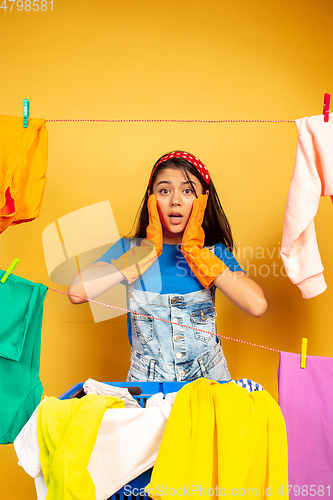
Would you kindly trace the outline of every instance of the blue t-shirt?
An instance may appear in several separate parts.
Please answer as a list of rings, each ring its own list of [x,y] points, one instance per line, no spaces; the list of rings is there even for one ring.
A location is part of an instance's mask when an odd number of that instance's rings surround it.
[[[163,244],[162,254],[145,272],[142,276],[133,283],[134,289],[144,291],[163,294],[177,294],[181,295],[205,289],[204,288],[193,273],[188,265],[186,260],[180,250],[180,244],[176,245]],[[130,249],[131,241],[130,239],[121,238],[95,262],[101,261],[111,263],[111,259],[116,260]],[[243,271],[243,270],[231,252],[229,252],[224,244],[218,243],[214,245],[214,252],[216,256],[222,260],[231,271]],[[127,313],[127,318],[128,336],[130,344],[132,345],[131,323],[129,313]],[[120,282],[126,285],[128,281],[124,280]],[[137,244],[143,241],[138,239]],[[214,293],[216,287],[214,285]]]
[[[134,289],[163,294],[186,294],[205,289],[192,272],[187,262],[180,249],[180,244],[177,245],[163,244],[163,250],[161,255],[133,285]],[[100,258],[95,262],[100,261],[111,263],[111,259],[116,260],[130,249],[130,239],[121,238]],[[229,252],[224,244],[218,243],[214,245],[214,252],[217,257],[224,262],[229,269],[234,272],[243,270],[231,252]],[[137,240],[139,244],[143,240]],[[126,284],[125,279],[122,283]]]

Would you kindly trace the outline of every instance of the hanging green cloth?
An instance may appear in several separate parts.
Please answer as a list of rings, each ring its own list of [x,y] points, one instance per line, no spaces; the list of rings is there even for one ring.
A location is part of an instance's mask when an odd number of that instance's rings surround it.
[[[1,383],[0,392],[0,444],[12,443],[39,403],[44,389],[39,378],[41,333],[44,300],[48,288],[42,284],[34,283],[12,274],[8,278],[5,283],[0,283],[0,379]],[[4,273],[0,269],[0,281]]]

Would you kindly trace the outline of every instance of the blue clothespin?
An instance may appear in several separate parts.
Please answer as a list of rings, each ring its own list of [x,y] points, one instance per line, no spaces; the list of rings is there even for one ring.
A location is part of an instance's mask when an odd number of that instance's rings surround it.
[[[17,258],[15,258],[12,262],[11,264],[3,276],[1,280],[1,283],[5,283],[5,282],[11,273],[12,273],[19,262],[19,259]]]
[[[30,101],[29,101],[26,99],[24,99],[23,102],[23,106],[24,124],[24,128],[27,128],[28,126],[28,122],[30,107]]]

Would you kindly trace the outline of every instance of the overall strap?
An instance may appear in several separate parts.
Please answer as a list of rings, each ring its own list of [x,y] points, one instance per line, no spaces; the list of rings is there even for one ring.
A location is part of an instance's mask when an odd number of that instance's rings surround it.
[[[134,286],[134,282],[130,284],[128,284],[127,288],[128,296],[131,297],[133,292]],[[130,240],[130,250],[136,246],[138,246],[138,242],[137,239],[133,238],[131,239]],[[147,291],[145,289],[145,285],[141,274],[138,278],[141,283],[142,289],[143,291]]]
[[[132,238],[130,241],[130,249],[131,249],[135,246],[137,246],[137,242],[136,239]]]
[[[210,292],[214,301],[214,305],[215,305],[215,301],[214,288],[212,285],[209,289]],[[207,248],[209,250],[215,255],[215,245],[210,246],[204,247]]]
[[[133,283],[131,283],[127,285],[127,291],[128,297],[131,297],[133,292],[133,287],[134,287]],[[135,248],[133,247],[137,246],[136,244],[136,239],[132,239],[134,238],[130,239],[130,249]]]

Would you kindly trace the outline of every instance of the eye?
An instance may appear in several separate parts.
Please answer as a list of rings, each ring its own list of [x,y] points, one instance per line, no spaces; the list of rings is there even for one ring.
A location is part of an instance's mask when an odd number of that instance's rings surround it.
[[[162,188],[160,191],[161,194],[168,194],[170,192],[169,189],[165,188]]]
[[[185,194],[189,195],[193,193],[193,190],[190,188],[186,188],[184,191]]]

